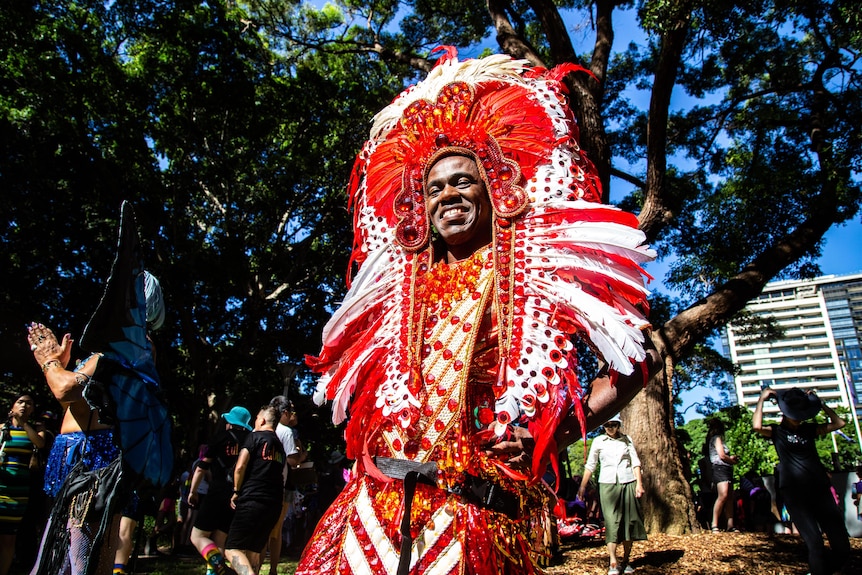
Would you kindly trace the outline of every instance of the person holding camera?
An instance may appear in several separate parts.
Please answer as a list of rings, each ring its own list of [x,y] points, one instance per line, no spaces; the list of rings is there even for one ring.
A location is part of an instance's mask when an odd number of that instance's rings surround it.
[[[778,391],[765,387],[758,400],[752,420],[753,431],[772,440],[779,458],[778,488],[792,519],[808,549],[808,560],[812,575],[828,575],[840,570],[848,562],[850,554],[849,536],[840,510],[832,493],[829,476],[817,453],[815,440],[843,427],[846,423],[833,409],[821,401],[814,392],[794,388]],[[763,402],[772,397],[776,398],[783,416],[779,424],[763,425]],[[825,423],[810,422],[822,409],[829,420]],[[831,548],[831,557],[827,554],[823,539],[825,533]]]

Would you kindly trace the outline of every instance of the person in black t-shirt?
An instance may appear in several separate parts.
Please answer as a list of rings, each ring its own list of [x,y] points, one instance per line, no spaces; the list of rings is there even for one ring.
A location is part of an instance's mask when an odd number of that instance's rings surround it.
[[[233,493],[233,470],[242,446],[251,428],[249,424],[251,416],[248,410],[242,407],[237,406],[222,415],[223,428],[209,444],[206,452],[194,472],[188,496],[188,504],[194,508],[198,503],[197,488],[206,475],[210,470],[210,480],[208,493],[197,514],[191,536],[192,543],[207,563],[207,574],[226,575],[235,575],[235,571],[226,564],[223,554],[224,545],[234,514],[231,504],[231,497]]]
[[[282,443],[274,431],[279,415],[274,407],[268,405],[261,408],[256,418],[254,431],[247,437],[240,452],[234,471],[234,490],[230,505],[235,509],[235,514],[225,546],[226,554],[234,569],[241,575],[257,574],[260,564],[260,552],[266,544],[270,533],[280,516],[284,485],[283,474],[286,458]]]
[[[779,479],[778,488],[792,519],[808,549],[808,560],[812,575],[825,575],[840,571],[850,558],[850,547],[848,535],[841,512],[832,493],[830,480],[816,450],[815,439],[843,427],[845,422],[833,409],[826,405],[811,391],[807,393],[795,387],[778,393],[770,388],[765,388],[759,397],[752,420],[753,429],[760,434],[773,440],[779,459]],[[783,416],[780,424],[763,425],[763,402],[769,397],[776,397]],[[813,417],[822,409],[829,419],[828,423],[817,424],[804,421]],[[827,535],[832,553],[831,559],[827,556],[822,534]]]

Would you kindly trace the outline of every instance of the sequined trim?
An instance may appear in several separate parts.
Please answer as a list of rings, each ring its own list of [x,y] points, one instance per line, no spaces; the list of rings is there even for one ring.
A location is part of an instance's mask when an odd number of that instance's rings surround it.
[[[73,466],[83,457],[85,464],[91,469],[97,469],[107,466],[116,456],[119,452],[119,448],[115,445],[113,430],[106,429],[91,432],[88,435],[81,431],[61,434],[56,437],[49,456],[45,472],[45,492],[52,497],[56,497],[59,492],[66,477]]]

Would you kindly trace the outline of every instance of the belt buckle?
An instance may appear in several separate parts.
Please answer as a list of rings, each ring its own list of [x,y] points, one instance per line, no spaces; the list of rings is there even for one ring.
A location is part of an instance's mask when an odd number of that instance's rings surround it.
[[[455,495],[465,500],[465,501],[492,511],[504,514],[513,519],[517,519],[517,508],[513,507],[512,502],[506,499],[507,492],[497,483],[470,475],[466,475],[464,480],[446,489],[447,492]]]
[[[496,498],[497,493],[500,488],[493,482],[487,482],[487,488],[483,497],[482,498],[484,505],[488,507],[493,509],[493,503]]]
[[[497,498],[499,487],[493,482],[468,475],[465,483],[461,485],[461,494],[481,505],[491,509],[493,501]]]

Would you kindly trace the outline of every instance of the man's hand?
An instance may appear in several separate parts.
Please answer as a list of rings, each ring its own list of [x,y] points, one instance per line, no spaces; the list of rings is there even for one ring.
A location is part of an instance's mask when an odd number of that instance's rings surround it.
[[[510,456],[505,462],[512,469],[524,471],[529,471],[532,466],[532,457],[535,446],[535,441],[529,431],[525,427],[511,426],[511,434],[507,434],[503,441],[491,444],[486,451],[486,455],[499,457]]]
[[[38,324],[34,322],[28,326],[28,342],[36,360],[40,366],[44,366],[48,361],[58,361],[64,369],[68,364],[71,358],[72,339],[70,334],[65,334],[61,342],[58,341],[52,330],[42,324]]]

